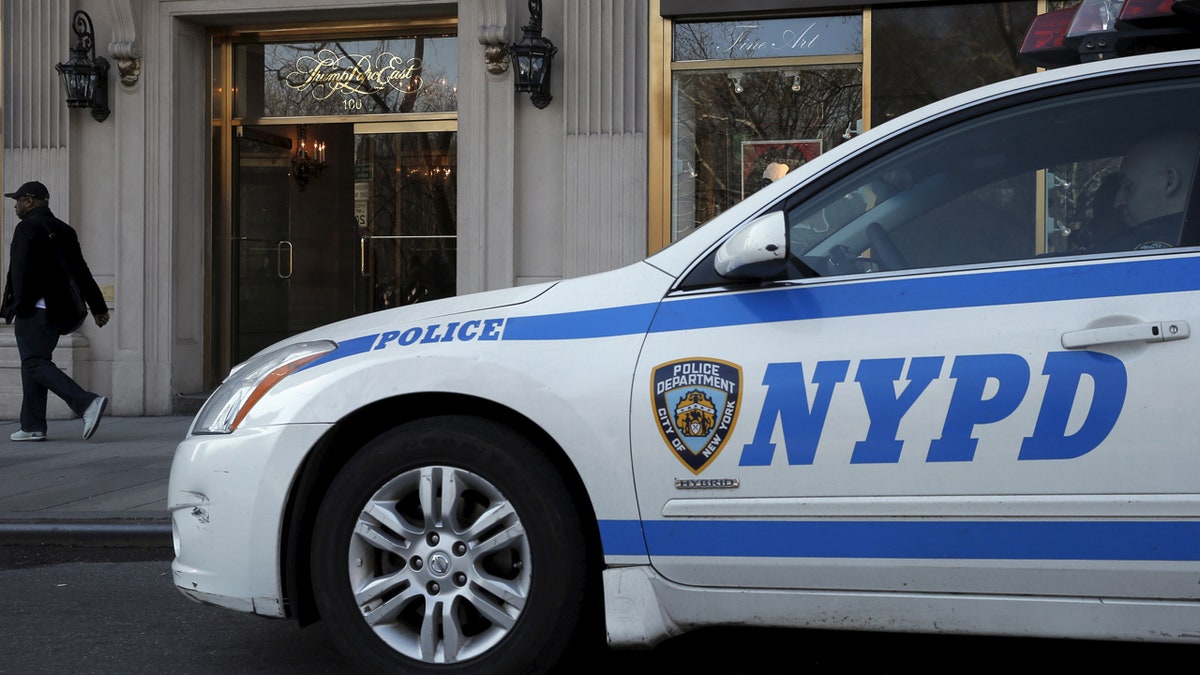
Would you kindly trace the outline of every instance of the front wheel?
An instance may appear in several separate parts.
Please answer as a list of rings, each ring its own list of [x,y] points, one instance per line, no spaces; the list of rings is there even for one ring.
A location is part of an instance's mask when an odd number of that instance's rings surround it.
[[[477,418],[447,416],[405,424],[377,438],[347,463],[334,480],[319,510],[311,549],[314,591],[322,619],[331,624],[335,640],[347,655],[372,669],[417,673],[526,673],[547,671],[565,651],[580,621],[587,582],[585,548],[579,516],[563,479],[539,449],[505,426]]]

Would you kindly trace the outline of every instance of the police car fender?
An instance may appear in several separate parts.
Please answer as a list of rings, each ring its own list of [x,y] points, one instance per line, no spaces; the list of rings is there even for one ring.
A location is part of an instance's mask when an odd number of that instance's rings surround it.
[[[255,406],[244,425],[335,422],[360,408],[385,398],[432,393],[455,394],[496,402],[531,420],[562,445],[592,494],[604,497],[593,500],[602,517],[630,517],[637,512],[632,483],[608,479],[614,475],[630,475],[629,421],[632,368],[654,310],[672,279],[646,264],[639,263],[610,273],[558,283],[527,303],[489,309],[434,316],[410,322],[404,309],[377,313],[336,325],[337,333],[322,332],[311,336],[336,340],[338,348],[287,379]],[[588,311],[576,311],[581,297],[593,298]],[[471,414],[469,409],[448,412]]]

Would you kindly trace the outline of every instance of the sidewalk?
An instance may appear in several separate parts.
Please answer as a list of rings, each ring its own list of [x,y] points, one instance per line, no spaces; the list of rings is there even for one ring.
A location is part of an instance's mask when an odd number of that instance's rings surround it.
[[[85,545],[171,545],[170,523],[166,505],[168,476],[175,447],[185,436],[192,418],[183,416],[143,417],[105,417],[92,440],[81,440],[81,420],[51,420],[46,442],[11,442],[7,436],[20,427],[16,421],[0,422],[0,545],[19,543],[51,543]]]

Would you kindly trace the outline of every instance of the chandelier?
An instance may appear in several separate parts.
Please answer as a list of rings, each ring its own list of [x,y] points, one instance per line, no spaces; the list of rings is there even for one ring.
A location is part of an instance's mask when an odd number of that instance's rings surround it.
[[[306,125],[298,125],[297,130],[297,138],[298,146],[291,159],[291,175],[296,180],[299,190],[304,191],[310,179],[319,177],[327,165],[325,159],[325,143],[313,143],[311,151],[307,144],[307,132]]]

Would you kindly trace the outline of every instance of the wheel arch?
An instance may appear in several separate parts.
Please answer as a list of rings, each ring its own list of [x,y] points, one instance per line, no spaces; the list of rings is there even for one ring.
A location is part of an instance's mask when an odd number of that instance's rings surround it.
[[[592,500],[578,471],[561,446],[533,420],[495,401],[457,394],[427,393],[406,395],[377,401],[349,414],[332,427],[310,451],[290,489],[282,524],[280,569],[287,613],[305,626],[320,619],[313,596],[309,554],[313,525],[322,500],[335,476],[351,457],[373,439],[390,429],[416,420],[449,415],[469,415],[505,425],[531,442],[549,458],[568,485],[585,528],[589,584],[588,607],[594,617],[600,611],[602,552],[597,516]]]

